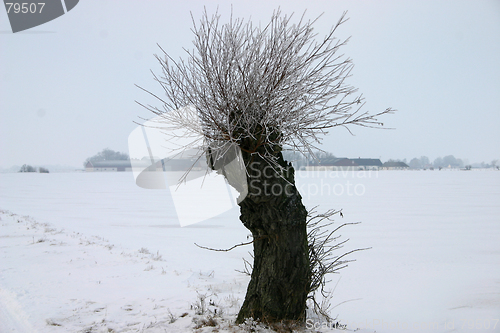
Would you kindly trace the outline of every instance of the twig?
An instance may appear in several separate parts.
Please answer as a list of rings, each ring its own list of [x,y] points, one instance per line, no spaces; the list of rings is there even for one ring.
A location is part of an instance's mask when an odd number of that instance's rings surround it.
[[[203,249],[212,250],[210,251],[226,252],[230,251],[237,247],[251,244],[258,240],[265,238],[267,238],[267,236],[265,235],[260,237],[259,237],[249,242],[237,244],[227,249],[219,249],[211,248],[199,245],[197,243],[193,243],[197,246]]]

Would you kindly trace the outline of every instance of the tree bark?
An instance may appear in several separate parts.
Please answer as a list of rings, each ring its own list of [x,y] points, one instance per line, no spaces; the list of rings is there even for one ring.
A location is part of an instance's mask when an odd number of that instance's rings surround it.
[[[291,163],[287,163],[280,152],[276,152],[277,162],[283,168],[279,173],[266,161],[256,154],[242,153],[247,167],[247,177],[249,188],[249,192],[246,198],[239,204],[241,213],[240,219],[247,229],[251,230],[254,241],[254,261],[252,273],[244,302],[239,312],[236,323],[242,323],[247,318],[270,323],[285,320],[305,320],[306,301],[310,288],[310,263],[308,253],[308,248],[306,224],[307,211],[302,203],[302,199],[295,185],[294,170]]]

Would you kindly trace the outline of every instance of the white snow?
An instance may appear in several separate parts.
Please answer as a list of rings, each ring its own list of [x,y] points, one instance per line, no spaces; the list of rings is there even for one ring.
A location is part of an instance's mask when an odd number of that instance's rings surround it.
[[[249,327],[240,329],[231,324],[244,298],[249,277],[236,271],[244,268],[242,257],[250,261],[251,246],[239,247],[229,252],[216,252],[199,249],[194,243],[215,248],[228,248],[235,244],[247,241],[248,232],[240,222],[237,208],[204,222],[181,228],[168,190],[147,190],[136,187],[132,173],[54,173],[48,174],[15,173],[0,175],[0,332],[222,332],[252,331]],[[340,229],[344,239],[351,239],[343,250],[365,247],[373,249],[352,254],[354,261],[328,284],[333,290],[333,315],[351,331],[371,332],[500,332],[500,171],[429,171],[331,172],[297,172],[297,183],[308,208],[319,205],[319,211],[331,208],[343,209],[344,218],[336,217],[336,223],[363,221],[364,223]],[[219,327],[194,327],[216,310]],[[193,211],[201,209],[201,203],[192,202]],[[207,310],[204,315],[197,315],[201,306]],[[199,300],[205,296],[203,307]]]

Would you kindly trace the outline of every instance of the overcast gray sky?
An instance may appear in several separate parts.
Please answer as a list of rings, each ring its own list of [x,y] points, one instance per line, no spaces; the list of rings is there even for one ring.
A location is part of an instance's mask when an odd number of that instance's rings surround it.
[[[450,154],[476,162],[500,159],[500,0],[454,1],[449,0],[415,1],[292,1],[233,1],[234,16],[251,17],[256,22],[267,22],[273,10],[280,6],[283,12],[301,14],[306,9],[308,19],[324,13],[316,27],[319,34],[324,35],[346,9],[350,18],[339,30],[339,38],[353,36],[343,52],[354,60],[355,67],[349,83],[359,88],[366,98],[366,110],[379,111],[391,106],[399,111],[382,119],[384,123],[396,130],[380,130],[354,128],[355,137],[341,129],[332,130],[324,141],[323,148],[337,156],[409,159],[425,155],[432,159]],[[74,9],[53,21],[20,33],[12,34],[5,9],[0,11],[0,167],[27,164],[61,164],[81,167],[84,160],[105,148],[127,152],[127,139],[139,116],[150,118],[150,114],[133,101],[151,102],[151,98],[133,85],[137,84],[160,94],[162,89],[153,81],[150,69],[158,73],[161,68],[152,55],[159,52],[156,42],[174,57],[183,55],[182,47],[191,48],[192,36],[190,10],[196,19],[200,17],[205,5],[210,14],[218,7],[223,19],[229,17],[232,1],[125,1],[81,0]]]

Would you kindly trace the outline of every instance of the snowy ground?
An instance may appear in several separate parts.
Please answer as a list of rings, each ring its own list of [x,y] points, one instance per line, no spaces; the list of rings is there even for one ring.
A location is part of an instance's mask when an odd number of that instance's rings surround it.
[[[169,190],[144,190],[135,185],[131,173],[76,173],[20,174],[0,174],[0,332],[236,332],[250,332],[251,328],[235,328],[231,323],[243,299],[249,277],[236,271],[244,268],[242,257],[249,259],[250,247],[239,247],[230,252],[213,252],[198,248],[193,243],[223,249],[247,240],[247,231],[238,220],[238,210],[234,209],[208,221],[182,228],[178,225]],[[371,332],[500,332],[500,172],[492,171],[384,171],[367,173],[299,172],[297,181],[307,207],[320,205],[319,209],[342,208],[344,216],[338,223],[360,221],[364,223],[342,229],[342,235],[350,240],[345,250],[362,247],[373,249],[351,255],[355,261],[339,275],[332,277],[329,287],[333,290],[333,315],[350,329]],[[202,319],[214,314],[219,327],[203,326]],[[193,211],[200,208],[193,202]]]

